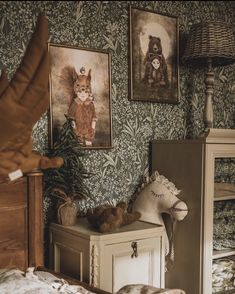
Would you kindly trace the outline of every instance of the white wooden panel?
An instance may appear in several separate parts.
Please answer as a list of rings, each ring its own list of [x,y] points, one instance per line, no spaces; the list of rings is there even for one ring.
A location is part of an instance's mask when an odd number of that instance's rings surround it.
[[[161,269],[161,238],[149,238],[151,239],[137,240],[132,240],[128,242],[116,244],[109,245],[105,246],[105,256],[104,254],[105,264],[104,269],[105,285],[102,285],[106,291],[115,292],[120,288],[125,285],[133,283],[142,283],[159,287],[164,286],[161,283],[161,278],[162,274]],[[137,247],[138,257],[131,257],[133,253],[133,250],[131,245],[133,241],[137,242]]]

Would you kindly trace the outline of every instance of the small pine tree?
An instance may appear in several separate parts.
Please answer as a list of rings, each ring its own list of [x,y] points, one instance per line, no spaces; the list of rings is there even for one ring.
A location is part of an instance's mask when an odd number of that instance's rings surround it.
[[[72,120],[66,116],[66,121],[63,126],[58,139],[50,153],[51,156],[61,156],[64,160],[63,166],[57,169],[50,169],[46,170],[44,179],[45,185],[45,191],[46,197],[56,196],[64,201],[68,200],[72,201],[85,199],[90,196],[89,190],[85,184],[83,179],[89,178],[91,174],[87,172],[82,163],[81,158],[85,155],[82,149],[79,141],[73,129],[72,124]]]

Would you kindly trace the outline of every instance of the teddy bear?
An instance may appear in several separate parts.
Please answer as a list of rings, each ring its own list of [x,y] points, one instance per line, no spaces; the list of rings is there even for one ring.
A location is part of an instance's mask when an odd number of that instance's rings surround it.
[[[125,202],[121,201],[116,206],[108,205],[103,205],[96,207],[93,209],[88,209],[87,215],[87,219],[88,221],[92,226],[92,227],[102,233],[106,233],[114,231],[121,227],[132,223],[140,219],[141,215],[139,212],[129,213],[127,211],[127,205]]]
[[[161,39],[157,37],[150,35],[149,37],[149,41],[148,48],[144,61],[145,66],[144,79],[143,79],[145,83],[150,86],[159,86],[157,85],[168,87],[169,85],[167,66],[165,58],[162,52],[162,48]]]

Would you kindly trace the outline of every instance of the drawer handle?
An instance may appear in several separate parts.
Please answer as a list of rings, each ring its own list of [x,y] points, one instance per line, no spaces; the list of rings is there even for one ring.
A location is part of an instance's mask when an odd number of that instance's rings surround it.
[[[138,257],[137,246],[137,242],[133,242],[132,241],[131,246],[133,250],[133,254],[132,252],[131,258],[135,258],[133,257],[137,258]]]

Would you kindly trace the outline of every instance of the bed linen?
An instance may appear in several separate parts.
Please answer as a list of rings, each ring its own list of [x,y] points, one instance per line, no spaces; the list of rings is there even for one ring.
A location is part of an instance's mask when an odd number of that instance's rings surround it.
[[[3,294],[53,294],[57,293],[64,294],[92,294],[96,293],[87,290],[81,286],[75,285],[69,285],[64,279],[60,279],[53,275],[47,272],[39,271],[34,271],[34,268],[28,268],[25,272],[18,269],[0,269],[0,293]]]
[[[183,290],[177,289],[162,289],[151,286],[146,285],[142,284],[132,284],[124,286],[120,289],[119,290],[116,294],[156,294],[160,293],[169,294],[186,294]]]

